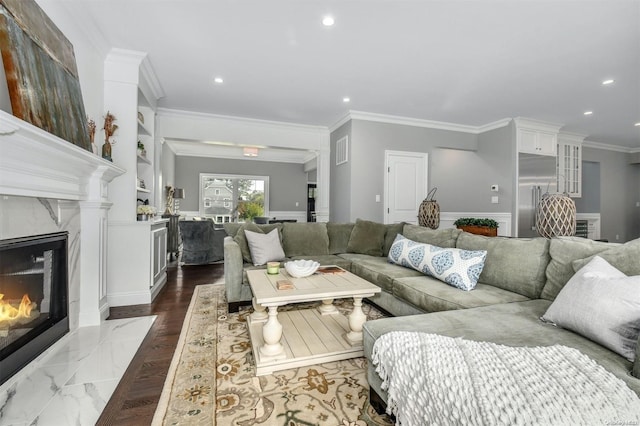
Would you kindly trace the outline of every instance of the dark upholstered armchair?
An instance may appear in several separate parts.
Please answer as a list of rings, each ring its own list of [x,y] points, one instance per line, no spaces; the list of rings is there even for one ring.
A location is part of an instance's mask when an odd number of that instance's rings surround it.
[[[198,264],[207,264],[222,260],[224,257],[224,238],[226,235],[225,229],[216,229],[213,221],[209,220],[195,221],[184,220],[179,222],[180,231],[183,244],[181,262],[187,265]]]

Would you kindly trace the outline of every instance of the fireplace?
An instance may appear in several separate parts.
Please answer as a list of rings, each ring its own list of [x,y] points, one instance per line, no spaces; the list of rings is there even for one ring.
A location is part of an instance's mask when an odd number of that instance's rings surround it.
[[[49,234],[3,240],[0,241],[0,385],[44,351],[69,331],[68,306],[67,231]]]

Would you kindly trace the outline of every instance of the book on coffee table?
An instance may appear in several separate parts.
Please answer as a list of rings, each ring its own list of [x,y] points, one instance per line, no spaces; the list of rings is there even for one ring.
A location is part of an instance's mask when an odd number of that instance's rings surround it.
[[[317,270],[316,272],[322,274],[337,274],[346,272],[346,270],[336,265],[329,265],[327,266],[320,266]]]
[[[290,280],[278,280],[277,283],[277,289],[280,290],[290,290],[295,288],[293,284]]]

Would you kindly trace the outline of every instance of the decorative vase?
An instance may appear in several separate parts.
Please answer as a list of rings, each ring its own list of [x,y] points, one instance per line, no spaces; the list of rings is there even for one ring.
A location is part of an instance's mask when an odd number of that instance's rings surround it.
[[[148,221],[149,219],[149,215],[145,214],[137,214],[137,220],[140,221]]]
[[[419,208],[419,212],[418,219],[420,226],[428,227],[432,229],[436,229],[439,227],[440,217],[440,208],[438,202],[433,198],[437,189],[435,186],[427,195],[427,196],[422,202]]]
[[[98,155],[99,155],[99,153],[97,145],[92,140],[91,145],[93,154]]]

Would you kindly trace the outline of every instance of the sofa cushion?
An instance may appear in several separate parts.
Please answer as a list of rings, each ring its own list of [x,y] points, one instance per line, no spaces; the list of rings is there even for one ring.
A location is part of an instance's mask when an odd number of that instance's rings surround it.
[[[546,277],[546,282],[539,297],[549,300],[554,300],[560,291],[567,282],[574,274],[572,263],[574,260],[586,258],[592,255],[599,253],[612,247],[612,244],[600,242],[578,237],[557,237],[551,239],[549,247],[550,260],[545,273]]]
[[[390,249],[395,239],[398,234],[402,234],[404,227],[404,222],[399,222],[401,223],[389,224],[385,225],[386,229],[383,250],[382,256],[387,257]]]
[[[283,247],[287,257],[317,255],[325,255],[329,254],[329,240],[326,223],[314,222],[308,223],[283,223]]]
[[[329,254],[335,254],[346,253],[348,244],[355,223],[335,223],[329,222],[326,224],[329,241]]]
[[[251,253],[249,247],[244,230],[248,230],[253,232],[262,233],[268,233],[274,229],[278,229],[279,234],[281,234],[281,224],[274,224],[258,225],[251,222],[243,224],[238,230],[238,231],[234,237],[234,241],[238,242],[243,258],[244,262],[248,263],[252,263]],[[282,236],[280,235],[280,239]]]
[[[273,261],[280,261],[284,259],[285,255],[281,245],[279,236],[278,229],[274,229],[266,234],[250,231],[245,229],[245,236],[247,240],[252,260],[252,262],[255,266],[264,265],[268,262]]]
[[[448,247],[452,248],[456,247],[456,242],[458,237],[462,231],[455,228],[445,228],[436,230],[412,224],[404,224],[402,235],[411,240],[423,243],[425,243],[441,247]]]
[[[640,275],[628,277],[599,256],[595,256],[592,260],[575,274],[562,289],[542,318],[559,326],[576,332],[606,347],[632,361],[634,360],[637,341],[640,334]]]
[[[375,256],[382,256],[386,230],[385,225],[380,223],[358,219],[357,219],[349,240],[347,247],[347,252],[363,254]]]
[[[223,227],[228,236],[235,237],[237,234],[238,230],[242,227],[243,223],[233,222],[223,223]]]
[[[382,257],[347,253],[339,256],[352,261],[351,272],[368,281],[380,287],[387,292],[392,292],[393,282],[395,278],[424,276],[421,272],[411,269],[389,263],[386,257]]]
[[[365,354],[370,361],[374,341],[380,336],[390,331],[419,331],[439,334],[452,337],[460,337],[477,341],[486,341],[511,346],[548,346],[559,344],[574,348],[594,359],[603,367],[625,382],[630,388],[640,395],[640,380],[629,375],[632,363],[612,351],[573,332],[544,323],[539,319],[552,302],[544,300],[537,299],[528,301],[502,304],[461,310],[438,312],[411,316],[380,319],[366,322],[363,327],[363,342]],[[456,292],[462,296],[473,296],[474,292]],[[375,389],[379,390],[379,383],[370,382]]]
[[[549,242],[546,238],[519,238],[515,239],[503,237],[488,237],[462,232],[457,239],[456,247],[467,250],[487,250],[487,257],[479,282],[495,286],[503,289],[521,294],[531,299],[538,298],[545,283],[545,271],[550,259],[548,250]]]
[[[608,249],[597,254],[600,257],[605,260],[614,267],[627,275],[640,275],[640,238],[628,242],[624,244],[615,246]],[[582,259],[576,260],[572,262],[572,267],[574,271],[578,271],[593,259],[595,255]]]
[[[472,290],[476,284],[484,266],[487,254],[487,250],[467,250],[452,248],[444,248],[428,244],[416,242],[398,234],[391,248],[388,257],[389,261],[399,265],[412,268],[434,277],[454,287],[467,291]]]
[[[427,276],[421,277],[411,277],[395,279],[393,286],[393,295],[409,302],[427,312],[434,312],[447,310],[462,309],[505,303],[517,302],[528,300],[525,296],[496,287],[480,283],[471,291],[461,291],[454,287],[444,284],[440,281]]]

